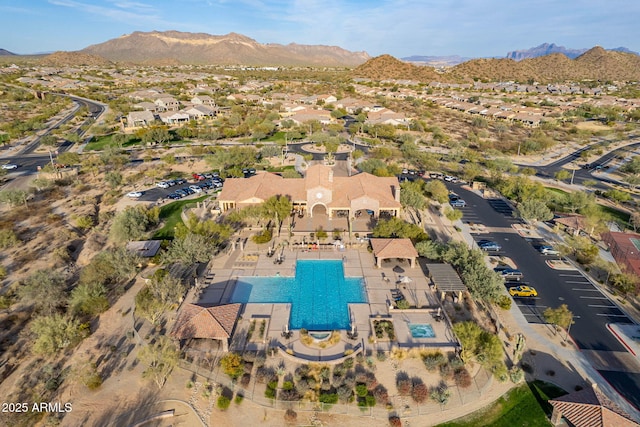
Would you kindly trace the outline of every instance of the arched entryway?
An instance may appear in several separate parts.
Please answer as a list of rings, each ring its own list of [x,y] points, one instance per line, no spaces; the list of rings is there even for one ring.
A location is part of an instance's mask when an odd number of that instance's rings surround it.
[[[327,208],[324,204],[320,203],[314,205],[311,210],[311,217],[322,216],[327,216],[328,212]]]

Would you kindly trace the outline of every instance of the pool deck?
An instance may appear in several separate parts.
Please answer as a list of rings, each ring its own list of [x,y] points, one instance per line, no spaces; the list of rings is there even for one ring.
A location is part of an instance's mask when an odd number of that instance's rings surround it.
[[[382,268],[376,268],[373,255],[363,248],[330,251],[285,250],[272,257],[266,257],[266,251],[235,251],[214,259],[209,265],[206,285],[198,300],[199,305],[218,305],[230,302],[237,278],[245,276],[294,276],[296,260],[343,260],[345,277],[363,277],[369,303],[350,304],[351,319],[358,333],[357,338],[348,337],[347,331],[342,332],[342,340],[337,344],[325,349],[305,346],[300,340],[299,331],[292,331],[288,339],[284,334],[289,322],[290,304],[252,303],[244,305],[229,348],[234,351],[259,350],[275,346],[301,359],[330,361],[341,359],[348,350],[389,351],[394,347],[421,347],[451,349],[456,346],[446,320],[437,322],[433,319],[440,306],[436,294],[429,288],[429,281],[420,267],[410,268],[407,263],[393,262],[384,263]],[[372,320],[379,317],[392,320],[396,333],[396,342],[369,340],[372,333]],[[407,323],[428,323],[432,325],[436,336],[432,338],[412,338]],[[247,333],[252,320],[266,320],[265,335],[260,339],[248,340]],[[401,292],[414,308],[407,310],[390,309],[393,301],[392,292]],[[282,253],[284,260],[281,264],[274,264],[274,259]],[[407,284],[399,281],[404,275],[411,279]]]

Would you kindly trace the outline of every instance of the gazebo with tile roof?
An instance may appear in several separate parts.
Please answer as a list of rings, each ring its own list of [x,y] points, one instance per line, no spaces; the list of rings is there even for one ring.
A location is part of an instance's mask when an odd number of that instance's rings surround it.
[[[411,240],[407,238],[372,238],[370,240],[377,267],[381,268],[382,260],[395,258],[408,259],[411,267],[414,268],[418,254]]]
[[[229,341],[231,337],[242,305],[238,303],[209,307],[205,307],[194,304],[187,303],[181,309],[170,335],[181,342],[194,339],[208,339],[217,340],[222,343],[224,351],[228,351]]]
[[[639,427],[640,425],[632,420],[631,416],[626,413],[619,407],[598,390],[597,385],[594,384],[592,388],[588,388],[548,401],[554,407],[551,419],[553,425],[560,425],[563,418],[574,427]]]

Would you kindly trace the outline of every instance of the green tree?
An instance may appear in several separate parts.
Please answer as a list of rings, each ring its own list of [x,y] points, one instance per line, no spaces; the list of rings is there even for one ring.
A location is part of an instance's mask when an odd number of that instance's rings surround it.
[[[110,305],[106,296],[106,288],[101,283],[94,283],[92,284],[81,284],[72,290],[69,300],[69,308],[74,315],[84,315],[95,316],[107,310]]]
[[[417,251],[420,256],[425,257],[431,260],[440,260],[441,256],[441,252],[444,248],[444,245],[436,241],[432,240],[427,240],[419,242],[415,245]]]
[[[115,216],[110,231],[112,237],[119,242],[123,242],[137,240],[142,240],[146,235],[147,229],[151,222],[144,209],[145,208],[133,207],[128,207]]]
[[[562,328],[567,329],[573,322],[573,314],[568,308],[567,304],[563,304],[556,308],[549,307],[543,312],[543,316],[546,322],[554,326],[554,332],[557,334],[558,328]]]
[[[546,221],[553,218],[553,214],[551,211],[543,201],[538,199],[527,199],[518,205],[518,212],[521,218],[528,222]]]
[[[40,355],[50,356],[76,345],[89,335],[89,328],[88,324],[83,324],[79,321],[69,316],[60,314],[55,314],[51,316],[39,316],[32,320],[30,327],[30,331],[35,337],[32,348],[33,352]]]
[[[0,231],[0,251],[17,245],[20,241],[12,229],[4,229]]]
[[[158,325],[162,316],[168,308],[168,306],[159,301],[153,294],[149,286],[145,286],[136,294],[135,301],[135,310],[136,314],[146,319],[154,325]]]
[[[66,300],[66,283],[64,277],[58,273],[47,270],[38,270],[27,278],[23,286],[18,289],[18,294],[23,302],[28,303],[33,303],[38,312],[49,315],[54,313],[63,305]]]
[[[110,171],[105,174],[105,180],[110,186],[110,187],[114,189],[122,185],[123,179],[123,178],[122,174],[116,171]]]
[[[184,238],[175,238],[168,250],[163,256],[163,262],[168,263],[177,262],[186,265],[190,265],[197,262],[202,263],[208,262],[211,258],[215,249],[215,244],[203,235],[189,232]]]
[[[582,211],[590,205],[594,203],[594,198],[591,194],[581,191],[573,191],[567,194],[562,204],[564,208],[573,213],[580,211]]]
[[[625,272],[622,273],[611,275],[610,281],[611,285],[617,290],[621,292],[626,295],[637,295],[638,286],[640,283],[640,278],[636,274]]]
[[[275,195],[266,200],[262,205],[266,217],[273,218],[277,226],[278,232],[278,236],[280,236],[281,227],[285,218],[289,217],[293,208],[292,202],[288,197],[281,195]]]
[[[132,254],[123,247],[119,247],[102,251],[92,258],[89,264],[82,269],[80,275],[80,284],[86,284],[99,283],[104,285],[108,288],[110,285],[119,283],[130,279],[135,276],[137,270],[137,266],[140,262],[140,258]]]
[[[28,193],[23,190],[15,190],[9,189],[0,191],[0,202],[5,203],[13,207],[20,205],[26,205],[27,201]]]
[[[142,374],[144,378],[152,379],[160,389],[165,383],[167,378],[178,362],[180,354],[179,350],[168,336],[161,335],[156,339],[155,343],[144,346],[138,354],[138,358],[146,367]]]
[[[182,279],[172,276],[166,269],[160,269],[155,272],[148,286],[154,297],[162,304],[168,307],[176,306],[185,293],[187,289],[187,284]]]
[[[459,220],[463,217],[463,212],[457,209],[454,209],[446,205],[444,214],[447,219],[451,222],[455,222]]]
[[[431,180],[426,183],[425,188],[427,195],[432,199],[440,203],[446,203],[448,200],[448,196],[449,192],[444,183],[438,180]]]
[[[428,237],[422,228],[414,224],[410,224],[397,217],[391,217],[393,218],[380,220],[373,229],[373,236],[387,238],[391,237],[396,238],[409,238],[415,241],[427,240]]]
[[[243,374],[244,370],[244,364],[242,358],[239,354],[235,353],[228,353],[220,359],[220,364],[222,368],[224,373],[228,375],[232,379],[237,379]]]
[[[423,181],[418,181],[410,182],[408,181],[401,184],[400,199],[401,204],[406,208],[412,208],[416,213],[425,208],[426,202],[422,189],[423,183],[422,185]]]
[[[75,165],[80,164],[81,159],[79,154],[78,153],[66,151],[67,152],[60,153],[57,159],[59,163],[66,165]]]
[[[143,133],[142,138],[143,143],[148,144],[163,144],[170,141],[172,137],[167,128],[163,126],[155,126],[150,128]]]

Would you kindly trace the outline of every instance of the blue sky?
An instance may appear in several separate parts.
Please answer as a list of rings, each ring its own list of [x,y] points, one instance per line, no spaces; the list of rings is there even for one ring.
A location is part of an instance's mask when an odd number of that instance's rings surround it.
[[[304,0],[0,0],[0,47],[21,54],[62,50],[78,50],[134,31],[175,30],[223,35],[232,32],[243,34],[261,43],[336,45],[352,51],[365,51],[374,56],[386,53],[399,57],[418,55],[504,56],[508,51],[536,46],[544,42],[551,42],[573,48],[583,48],[598,45],[608,48],[623,46],[640,52],[640,1],[630,0]]]

